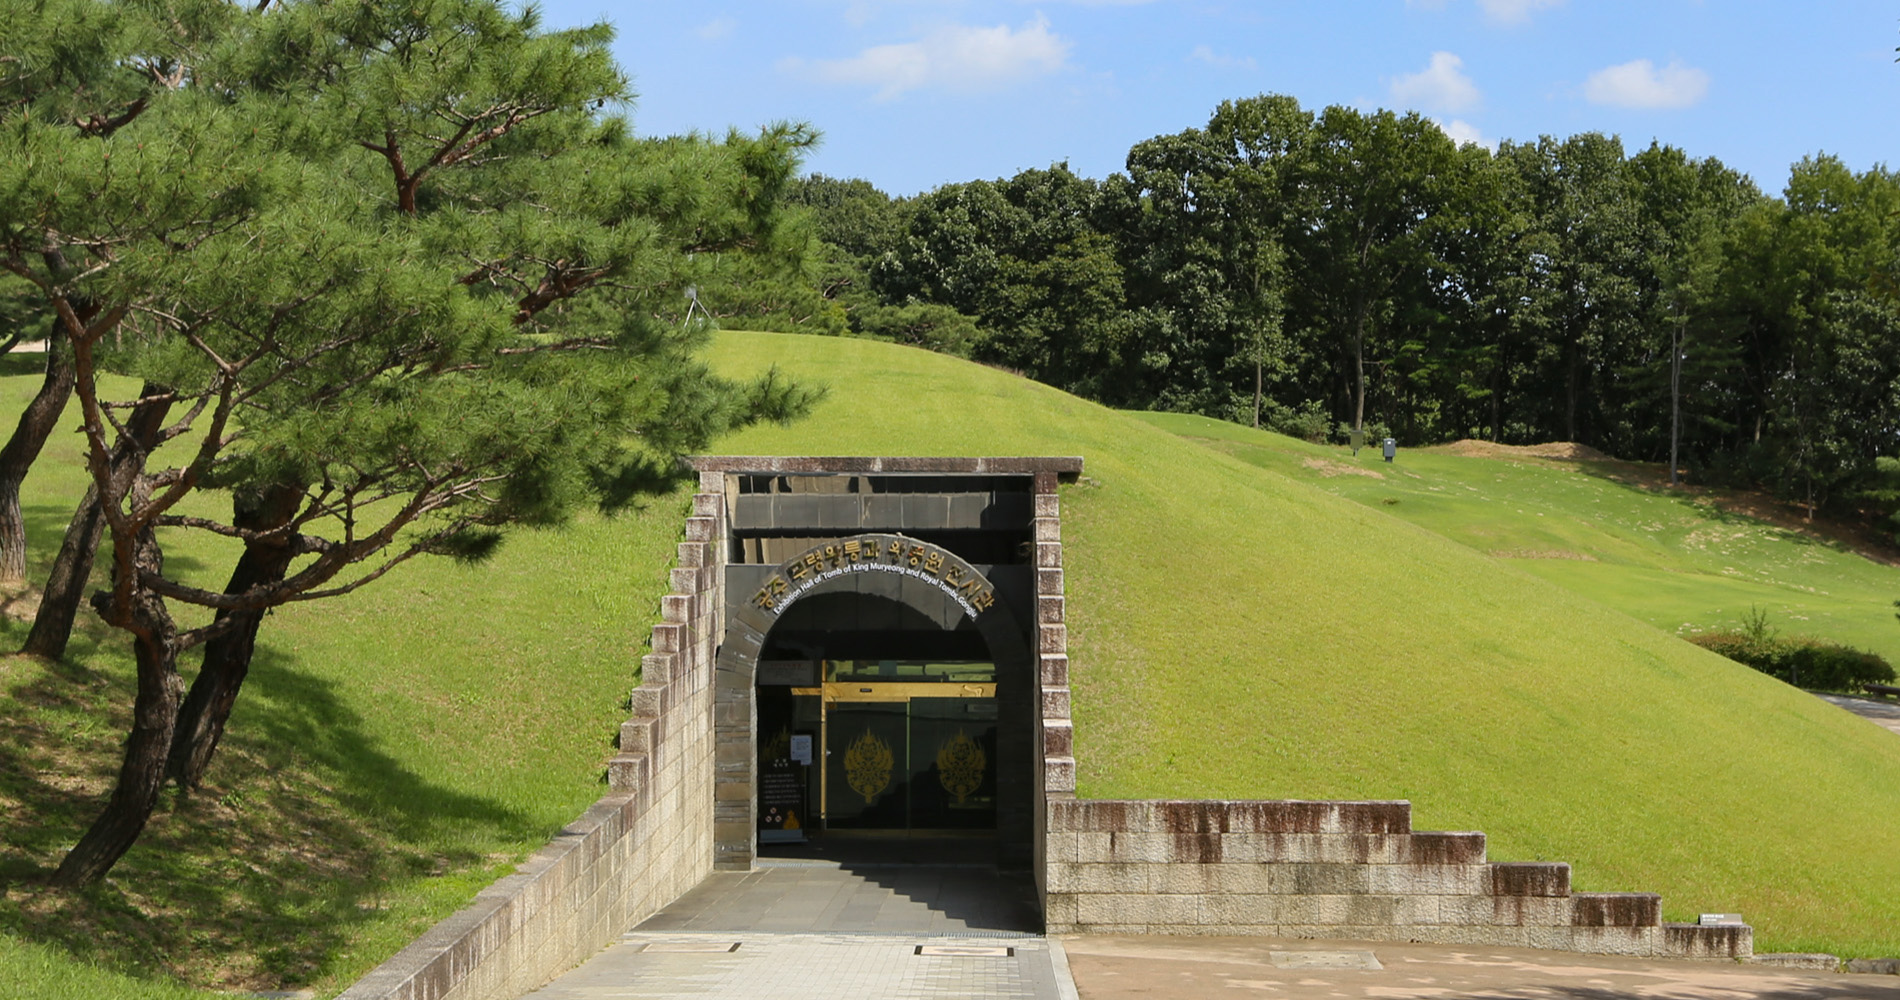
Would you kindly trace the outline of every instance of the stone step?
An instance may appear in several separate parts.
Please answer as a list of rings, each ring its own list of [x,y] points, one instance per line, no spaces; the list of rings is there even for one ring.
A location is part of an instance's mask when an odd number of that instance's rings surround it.
[[[1501,897],[1562,897],[1570,895],[1570,866],[1566,863],[1526,862],[1491,862],[1491,895]]]
[[[1572,925],[1583,927],[1655,927],[1661,925],[1660,895],[1652,893],[1577,893],[1572,895]]]

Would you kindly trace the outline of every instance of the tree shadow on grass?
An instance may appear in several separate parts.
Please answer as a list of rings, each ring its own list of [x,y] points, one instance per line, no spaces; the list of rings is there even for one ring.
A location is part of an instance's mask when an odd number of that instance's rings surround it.
[[[338,956],[366,934],[366,924],[396,920],[407,934],[442,914],[417,912],[419,883],[486,870],[501,860],[483,847],[536,842],[549,832],[509,805],[466,793],[414,771],[371,742],[362,716],[339,696],[337,684],[302,667],[291,656],[261,647],[204,791],[187,796],[170,789],[139,842],[102,884],[71,894],[44,889],[43,879],[104,803],[129,719],[130,679],[116,670],[102,683],[74,683],[57,667],[18,683],[12,673],[0,728],[0,794],[18,802],[9,811],[28,822],[7,821],[0,847],[0,929],[101,965],[136,974],[175,976],[200,985],[250,989],[302,985],[326,973],[362,964]],[[74,735],[87,718],[101,720],[83,738]]]

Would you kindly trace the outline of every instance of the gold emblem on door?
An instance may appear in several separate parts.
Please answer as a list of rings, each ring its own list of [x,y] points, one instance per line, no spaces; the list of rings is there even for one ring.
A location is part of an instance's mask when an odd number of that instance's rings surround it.
[[[845,768],[847,780],[851,788],[863,797],[867,806],[890,786],[894,754],[887,743],[867,729],[848,748],[845,755]]]
[[[987,762],[986,755],[980,746],[960,729],[957,734],[942,745],[937,753],[936,762],[942,787],[956,798],[959,806],[981,786]]]

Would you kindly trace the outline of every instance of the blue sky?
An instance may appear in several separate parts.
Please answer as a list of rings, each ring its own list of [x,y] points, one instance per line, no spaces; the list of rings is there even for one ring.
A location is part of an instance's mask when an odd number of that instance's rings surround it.
[[[552,0],[541,6],[550,27],[609,19],[618,26],[617,54],[640,95],[633,114],[638,131],[648,134],[751,128],[782,118],[811,122],[825,135],[808,169],[835,176],[864,177],[892,194],[912,194],[947,182],[999,177],[1065,160],[1079,173],[1099,178],[1122,169],[1128,147],[1143,139],[1203,124],[1220,100],[1285,92],[1313,110],[1333,104],[1420,111],[1458,138],[1493,143],[1594,130],[1620,135],[1632,151],[1656,139],[1747,172],[1768,192],[1779,192],[1795,159],[1825,150],[1857,170],[1892,161],[1900,128],[1900,5],[1859,0],[1384,0],[1212,2],[1197,0],[781,0],[766,2]]]

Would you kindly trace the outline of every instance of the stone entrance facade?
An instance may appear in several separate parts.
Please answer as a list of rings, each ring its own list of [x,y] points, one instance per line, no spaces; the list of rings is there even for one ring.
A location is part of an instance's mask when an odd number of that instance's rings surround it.
[[[993,806],[993,818],[965,810],[995,837],[998,862],[1027,867],[1035,861],[1038,818],[1044,811],[1045,736],[1037,609],[1061,604],[1060,575],[1040,573],[1038,538],[1054,531],[1057,484],[1081,471],[1080,458],[839,459],[722,457],[696,460],[704,491],[719,496],[725,521],[724,628],[715,673],[715,868],[744,871],[758,855],[761,830],[760,772],[773,755],[761,752],[779,721],[761,722],[761,699],[781,692],[817,704],[822,720],[840,719],[854,698],[889,698],[888,703],[948,703],[946,687],[965,687],[976,696],[967,713],[986,736],[979,748],[962,726],[944,736],[963,741],[982,776],[955,790],[981,789],[976,807]],[[823,836],[845,810],[885,798],[942,792],[929,782],[942,741],[914,740],[912,767],[896,764],[899,780],[887,781],[892,742],[862,727],[884,770],[870,783],[842,789],[847,740],[863,726],[813,724],[807,707],[802,735],[815,749],[792,769],[809,805],[802,828]],[[947,812],[918,810],[914,803],[889,817],[938,826]],[[865,809],[853,809],[855,825],[877,825]],[[948,684],[960,671],[976,683]],[[906,733],[920,724],[911,713],[903,723]]]

